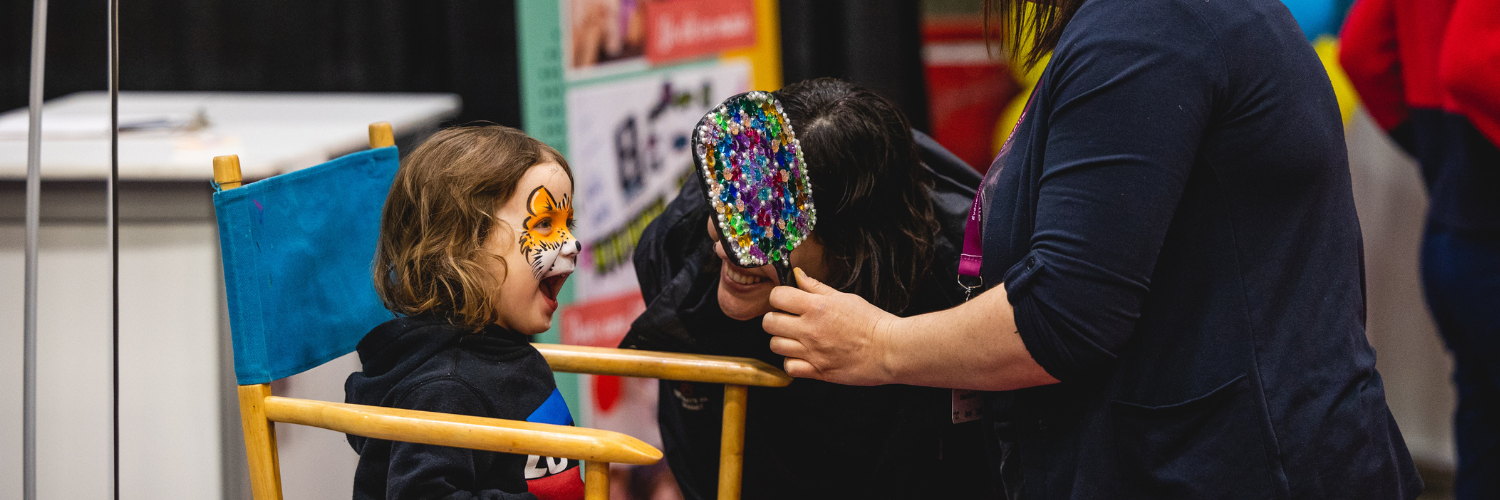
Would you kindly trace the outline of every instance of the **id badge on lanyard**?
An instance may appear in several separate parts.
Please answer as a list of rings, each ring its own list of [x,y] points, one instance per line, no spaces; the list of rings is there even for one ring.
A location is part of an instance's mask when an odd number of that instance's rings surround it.
[[[1012,130],[976,193],[966,224],[957,278],[958,284],[965,290],[964,302],[970,300],[975,294],[976,290],[982,292],[984,284],[981,274],[983,256],[982,239],[986,187],[991,184],[1003,168],[1003,161],[1010,151],[1014,134],[1029,113],[1036,93],[1034,89],[1026,105]],[[952,423],[956,424],[981,419],[983,415],[983,397],[980,391],[964,389],[952,389]]]

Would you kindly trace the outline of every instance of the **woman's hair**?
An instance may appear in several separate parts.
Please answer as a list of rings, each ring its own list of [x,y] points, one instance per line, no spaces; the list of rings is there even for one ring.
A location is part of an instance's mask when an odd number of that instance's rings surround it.
[[[373,268],[375,286],[387,309],[402,315],[435,315],[446,317],[453,325],[477,330],[498,320],[492,295],[499,285],[485,267],[484,259],[497,259],[504,268],[504,259],[481,249],[482,242],[499,221],[494,210],[516,192],[518,183],[531,166],[555,160],[571,179],[572,173],[566,160],[553,148],[513,128],[496,125],[478,125],[443,129],[403,158],[382,212],[381,227]]]
[[[909,306],[917,280],[926,274],[934,256],[939,227],[930,193],[932,178],[918,160],[908,120],[893,103],[871,91],[840,80],[822,78],[795,83],[775,92],[802,146],[819,215],[814,235],[822,245],[829,273],[825,281],[833,287],[862,296],[883,309],[899,313]]]
[[[1011,57],[1029,69],[1035,66],[1043,56],[1055,49],[1063,30],[1077,12],[1085,0],[984,0],[983,30],[987,40],[991,33],[998,33],[1000,42],[1011,52]]]

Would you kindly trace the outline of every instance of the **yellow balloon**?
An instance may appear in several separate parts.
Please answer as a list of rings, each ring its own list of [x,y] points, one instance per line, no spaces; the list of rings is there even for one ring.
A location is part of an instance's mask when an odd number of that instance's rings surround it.
[[[1000,115],[994,127],[994,135],[992,141],[992,155],[998,154],[1019,120],[1032,93],[1039,81],[1042,73],[1050,59],[1050,53],[1043,56],[1034,67],[1028,71],[1013,62],[1011,68],[1016,80],[1021,83],[1022,87],[1015,97],[1010,101]]]
[[[1314,43],[1314,47],[1326,70],[1335,93],[1343,122],[1347,125],[1360,103],[1357,93],[1338,61],[1339,47],[1339,39],[1331,35],[1322,35]]]

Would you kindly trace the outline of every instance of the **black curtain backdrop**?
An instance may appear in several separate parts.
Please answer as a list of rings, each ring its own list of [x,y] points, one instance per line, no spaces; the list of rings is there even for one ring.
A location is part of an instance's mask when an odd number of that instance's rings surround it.
[[[125,90],[454,92],[463,97],[463,109],[456,122],[483,120],[514,126],[520,125],[514,0],[264,0],[235,2],[222,0],[122,0],[121,5],[121,87]],[[899,104],[918,129],[927,130],[927,105],[920,58],[920,0],[781,0],[781,16],[785,81],[827,76],[842,78],[874,89]],[[46,93],[48,99],[74,92],[106,89],[105,0],[50,0]],[[32,1],[0,0],[0,111],[23,107],[27,102]]]
[[[904,111],[915,128],[929,132],[927,97],[921,57],[921,2],[917,0],[781,0],[781,23],[783,46],[784,79],[788,83],[819,77],[836,77],[867,87],[893,101]]]
[[[487,120],[516,127],[520,123],[516,66],[514,1],[408,0],[266,0],[248,1],[200,0],[121,0],[121,89],[129,90],[425,92],[453,92],[461,95],[464,107],[458,121]],[[106,89],[105,0],[50,0],[45,94],[48,99],[83,90]],[[27,103],[32,7],[31,0],[0,0],[0,110],[21,107]]]

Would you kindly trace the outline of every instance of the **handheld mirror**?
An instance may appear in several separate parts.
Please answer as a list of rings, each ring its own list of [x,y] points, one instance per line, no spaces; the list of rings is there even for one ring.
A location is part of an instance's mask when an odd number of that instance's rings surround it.
[[[816,219],[816,211],[800,145],[780,104],[769,92],[753,91],[731,97],[704,116],[693,133],[694,160],[710,204],[716,212],[715,223],[727,256],[737,265],[744,267],[774,266],[783,285],[796,286],[791,278],[790,253],[812,232]]]

